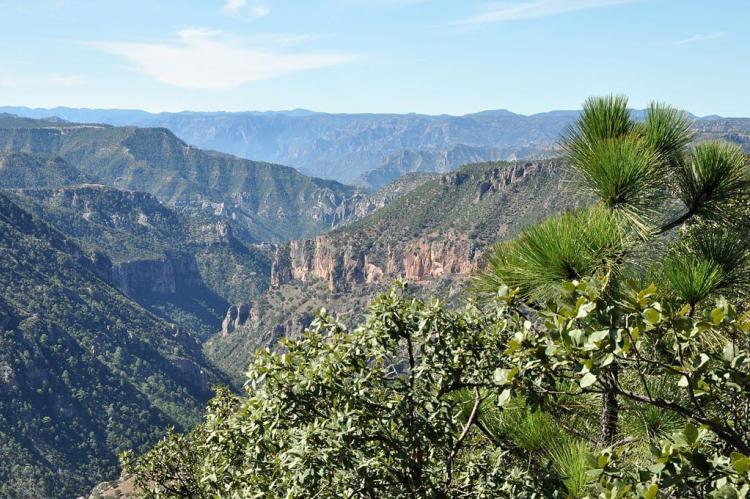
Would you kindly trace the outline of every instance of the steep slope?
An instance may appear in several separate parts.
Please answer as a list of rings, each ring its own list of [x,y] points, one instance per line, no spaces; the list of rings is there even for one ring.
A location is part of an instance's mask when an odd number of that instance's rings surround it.
[[[351,197],[341,204],[337,210],[333,223],[333,227],[339,227],[360,219],[386,206],[432,179],[440,176],[432,173],[414,173],[406,174],[387,184],[373,193]]]
[[[230,221],[214,216],[175,211],[163,205],[152,194],[119,190],[101,185],[83,185],[53,189],[28,189],[12,191],[13,198],[27,210],[46,220],[66,235],[74,239],[88,252],[99,255],[100,267],[110,283],[155,314],[201,337],[206,337],[217,329],[230,300],[234,300],[239,296],[254,296],[266,289],[270,272],[270,251],[243,243],[235,237]]]
[[[54,187],[87,183],[92,179],[86,176],[59,157],[52,157],[48,155],[32,154],[17,152],[6,152],[0,151],[0,188]]]
[[[99,481],[117,477],[117,452],[132,447],[141,448],[152,443],[169,424],[184,428],[195,422],[209,394],[209,387],[223,379],[203,357],[198,343],[190,334],[155,317],[107,283],[102,262],[56,230],[13,203],[5,194],[0,193],[0,302],[0,497],[75,497]]]
[[[237,222],[243,229],[239,236],[249,241],[281,240],[309,236],[330,227],[336,208],[345,200],[357,193],[353,188],[331,181],[307,177],[288,167],[243,159],[219,153],[199,150],[186,144],[164,128],[117,127],[45,121],[34,127],[30,120],[5,117],[0,123],[0,150],[59,156],[94,181],[123,189],[150,192],[169,206],[187,207],[209,213],[221,213]]]
[[[378,168],[364,173],[357,179],[356,184],[370,190],[377,189],[411,172],[430,173],[445,173],[455,170],[458,166],[486,161],[507,160],[535,157],[539,158],[554,156],[552,149],[548,151],[532,147],[510,147],[500,148],[485,146],[469,146],[461,144],[448,149],[431,149],[405,150],[389,155]]]
[[[566,183],[563,165],[557,159],[531,162],[474,164],[427,181],[365,218],[313,239],[293,241],[278,247],[273,264],[271,277],[272,289],[259,299],[242,302],[229,311],[222,333],[206,343],[206,353],[220,366],[235,376],[242,372],[256,348],[274,344],[281,336],[297,334],[310,322],[316,309],[323,306],[338,313],[347,321],[359,314],[372,296],[400,275],[419,287],[438,292],[447,299],[455,297],[463,282],[479,265],[484,250],[495,241],[512,237],[521,228],[553,213],[569,208],[574,197],[564,195]]]

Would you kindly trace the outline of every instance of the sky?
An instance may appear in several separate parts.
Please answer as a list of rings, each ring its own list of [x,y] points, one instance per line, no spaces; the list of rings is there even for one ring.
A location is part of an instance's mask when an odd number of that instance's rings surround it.
[[[328,112],[409,112],[458,115],[490,109],[504,109],[529,114],[557,109],[577,109],[587,96],[614,93],[628,94],[632,107],[643,107],[651,100],[664,101],[699,115],[750,116],[750,0],[163,0],[0,0],[0,105],[145,109],[149,111],[222,111],[305,109]]]

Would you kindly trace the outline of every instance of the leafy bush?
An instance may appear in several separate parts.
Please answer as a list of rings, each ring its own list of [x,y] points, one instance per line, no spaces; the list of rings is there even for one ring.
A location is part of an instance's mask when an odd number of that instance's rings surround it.
[[[703,497],[716,491],[741,495],[750,483],[750,374],[750,320],[725,301],[694,311],[653,287],[628,292],[619,307],[609,305],[600,281],[567,283],[562,297],[541,309],[538,317],[529,321],[525,306],[511,290],[501,293],[491,313],[472,306],[461,312],[449,312],[441,304],[419,301],[397,288],[375,300],[363,325],[350,332],[329,315],[321,314],[302,338],[284,343],[282,352],[260,352],[249,370],[244,399],[220,389],[202,424],[188,434],[173,433],[142,457],[125,454],[126,469],[134,474],[146,497],[282,496],[287,497],[534,497],[634,496]],[[638,415],[646,426],[622,425],[621,440],[610,445],[598,441],[595,422],[598,410],[591,397],[613,390],[625,402],[625,415]],[[621,368],[615,385],[606,369],[616,358]],[[671,386],[670,390],[654,390],[654,385]]]

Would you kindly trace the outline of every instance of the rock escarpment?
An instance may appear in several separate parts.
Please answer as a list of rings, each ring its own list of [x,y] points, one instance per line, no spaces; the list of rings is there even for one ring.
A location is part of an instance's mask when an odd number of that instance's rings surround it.
[[[476,269],[481,252],[479,246],[466,238],[449,234],[442,238],[422,238],[404,243],[389,245],[385,252],[379,251],[371,254],[351,243],[341,247],[333,237],[321,236],[312,240],[294,241],[278,249],[272,266],[271,285],[277,287],[297,280],[307,282],[317,279],[327,282],[330,292],[344,292],[358,284],[379,282],[385,278],[401,276],[413,282],[451,274],[466,274]]]
[[[450,275],[465,275],[477,270],[486,242],[458,226],[442,231],[430,231],[430,227],[422,227],[409,238],[397,237],[394,232],[398,227],[379,226],[375,232],[378,240],[364,239],[355,231],[344,229],[310,239],[293,241],[279,246],[272,264],[271,286],[276,288],[295,281],[306,282],[321,280],[327,283],[329,291],[336,293],[350,290],[358,284],[379,282],[385,278],[401,277],[417,282]],[[462,170],[439,177],[439,188],[447,192],[461,190],[468,205],[464,209],[469,210],[471,204],[493,203],[493,198],[515,189],[529,180],[549,175],[554,165],[549,162],[520,162],[511,164],[499,164],[495,167],[476,170]],[[403,223],[408,224],[408,213],[402,213]]]
[[[243,303],[238,305],[231,305],[227,311],[226,315],[222,323],[222,335],[225,336],[232,333],[236,328],[245,324],[249,319],[252,306],[248,303]]]
[[[112,281],[115,286],[128,296],[137,297],[154,294],[167,295],[175,295],[181,287],[201,286],[202,280],[194,254],[179,252],[166,252],[162,258],[154,259],[126,261],[113,265],[112,270]]]

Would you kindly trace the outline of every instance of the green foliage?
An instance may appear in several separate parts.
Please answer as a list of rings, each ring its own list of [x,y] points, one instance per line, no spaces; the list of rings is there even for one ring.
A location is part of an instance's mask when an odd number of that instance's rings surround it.
[[[564,439],[553,443],[548,451],[550,455],[554,470],[557,475],[561,477],[563,485],[569,498],[581,498],[587,495],[592,483],[590,460],[589,461],[590,449],[584,443],[579,440]]]
[[[620,95],[612,95],[599,98],[593,97],[589,98],[584,102],[581,115],[577,122],[568,130],[565,141],[567,152],[573,158],[584,158],[589,149],[598,141],[603,141],[625,137],[632,133],[636,127],[627,106],[628,102],[627,97]]]
[[[282,352],[260,352],[249,369],[244,399],[222,390],[210,405],[204,422],[187,435],[173,433],[141,458],[126,456],[127,471],[133,473],[145,497],[205,497],[243,495],[298,497],[539,497],[657,497],[742,497],[750,486],[750,416],[747,412],[750,401],[750,321],[726,302],[693,311],[654,286],[629,289],[615,308],[601,292],[601,281],[567,283],[561,297],[540,309],[538,320],[528,321],[518,295],[506,290],[491,309],[450,312],[439,304],[414,300],[397,288],[374,302],[363,325],[350,332],[331,317],[322,314],[300,339],[285,342]],[[621,441],[609,447],[586,435],[597,410],[591,398],[612,389],[626,402],[622,409],[633,424],[623,425]],[[621,369],[615,385],[606,374],[615,359]]]
[[[513,393],[548,411],[560,412],[571,399],[602,395],[599,443],[614,447],[635,404],[649,408],[642,418],[647,439],[661,438],[680,420],[689,421],[685,434],[691,448],[683,452],[669,447],[657,459],[672,466],[649,467],[650,473],[636,472],[639,460],[630,455],[629,471],[619,467],[621,485],[606,479],[600,483],[612,498],[635,492],[653,498],[662,488],[680,496],[693,489],[700,498],[708,491],[746,495],[746,476],[727,473],[725,446],[745,455],[750,453],[746,409],[737,390],[745,390],[750,379],[740,374],[746,361],[745,354],[735,357],[738,345],[747,346],[747,321],[723,300],[707,311],[704,305],[720,295],[745,297],[750,283],[747,239],[743,232],[750,175],[747,156],[735,145],[710,142],[687,149],[693,137],[688,116],[662,104],[651,104],[644,123],[632,120],[624,97],[589,98],[577,123],[570,129],[563,142],[566,157],[580,184],[598,198],[597,208],[616,221],[593,232],[577,214],[558,216],[525,230],[518,239],[497,246],[487,259],[487,268],[478,278],[477,290],[506,302],[522,301],[525,316],[539,314],[545,321],[544,327],[530,323],[509,342],[507,351],[517,371],[512,383],[520,386],[506,389],[504,398]],[[710,433],[713,440],[708,459],[717,469],[710,471],[694,453],[698,425]],[[583,482],[573,477],[589,476],[576,466],[572,446],[557,456],[570,466],[571,491]],[[623,276],[656,275],[663,284],[661,294],[652,286],[642,290]],[[659,395],[652,385],[672,381],[677,393]],[[594,427],[592,416],[575,412],[574,422]],[[596,236],[610,233],[628,244],[598,244],[609,239]],[[677,199],[682,203],[681,213],[674,213]],[[620,401],[629,402],[621,415]],[[677,228],[675,237],[662,237]]]
[[[636,217],[654,204],[654,195],[663,184],[663,179],[659,176],[660,156],[640,136],[628,136],[623,138],[601,140],[593,142],[586,151],[581,153],[576,159],[575,167],[582,178],[584,186],[596,195],[606,207],[623,211],[631,216]]]
[[[363,325],[351,333],[329,316],[320,315],[300,340],[284,342],[284,353],[259,352],[248,373],[247,396],[234,411],[226,394],[213,402],[204,424],[187,437],[169,437],[131,467],[148,497],[164,494],[174,498],[187,491],[194,497],[240,494],[244,490],[266,497],[366,497],[388,495],[394,497],[497,497],[504,483],[497,466],[505,457],[485,448],[480,435],[472,432],[478,408],[485,396],[475,386],[490,386],[499,351],[494,330],[473,310],[461,315],[449,312],[437,303],[425,303],[405,296],[401,290],[394,290],[375,301]],[[472,392],[468,415],[465,400],[451,395],[466,389]]]
[[[741,202],[746,200],[750,183],[750,166],[744,152],[736,145],[718,142],[699,143],[692,152],[692,161],[679,170],[676,176],[678,195],[691,215],[699,215],[724,222],[733,222],[732,217]]]
[[[505,359],[519,370],[508,385],[511,391],[549,410],[555,410],[561,397],[585,398],[589,394],[615,393],[632,405],[630,409],[642,418],[647,427],[646,448],[652,448],[654,438],[658,442],[646,467],[618,449],[619,461],[608,468],[614,474],[606,476],[601,484],[610,489],[615,486],[614,475],[630,482],[631,492],[652,482],[669,497],[703,496],[726,486],[738,491],[747,486],[749,477],[726,466],[732,453],[741,456],[750,453],[750,432],[748,408],[750,383],[750,357],[747,349],[750,338],[750,321],[725,301],[720,301],[717,306],[694,310],[659,293],[654,285],[644,290],[631,289],[619,307],[613,307],[600,295],[597,283],[573,283],[563,300],[541,311],[544,322],[519,330],[508,343]],[[621,370],[618,380],[613,382],[607,373],[615,360]],[[682,421],[681,437],[664,436]],[[654,384],[670,384],[670,390],[654,390]],[[635,443],[643,437],[636,432],[627,437]],[[561,385],[558,380],[578,380],[576,385]],[[660,429],[661,417],[668,418],[669,423]]]
[[[558,293],[563,282],[593,275],[601,270],[602,275],[611,272],[617,272],[621,257],[631,244],[621,219],[617,214],[607,210],[594,207],[570,212],[550,219],[524,230],[515,240],[497,245],[486,256],[488,267],[479,276],[476,282],[476,290],[482,294],[493,294],[504,285],[519,289],[526,296],[542,302]]]
[[[645,140],[666,163],[671,169],[682,168],[686,159],[685,154],[686,148],[696,135],[692,128],[692,122],[687,114],[667,105],[659,103],[651,103],[647,111],[645,124],[643,130]]]
[[[672,249],[663,262],[661,271],[668,287],[682,300],[693,306],[706,299],[712,294],[721,293],[727,295],[742,296],[746,295],[750,284],[750,269],[747,243],[738,238],[736,232],[703,226],[691,231],[690,236],[682,239]]]

